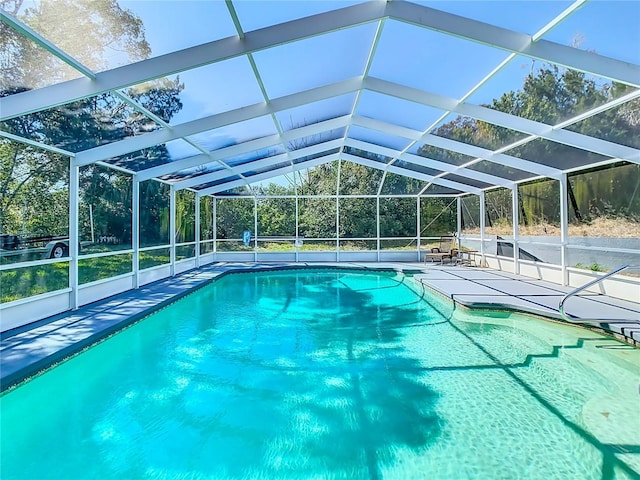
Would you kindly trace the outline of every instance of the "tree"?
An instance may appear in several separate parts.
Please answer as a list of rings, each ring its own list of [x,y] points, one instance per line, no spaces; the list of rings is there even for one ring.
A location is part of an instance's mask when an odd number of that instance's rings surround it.
[[[123,64],[141,60],[149,57],[151,50],[145,38],[142,21],[131,12],[120,7],[116,0],[94,0],[81,2],[73,0],[41,0],[24,9],[22,0],[0,0],[0,7],[31,27],[45,38],[68,53],[95,73],[116,65],[109,64],[107,58],[116,58],[116,64]],[[4,23],[0,23],[0,45],[4,53],[2,67],[7,68],[1,89],[18,88],[35,88],[79,77],[79,73],[64,64],[44,50],[17,34]]]
[[[140,183],[140,245],[143,247],[169,244],[170,239],[169,236],[169,217],[170,189],[168,185],[154,180],[149,180]]]
[[[150,53],[141,20],[112,0],[94,0],[90,2],[77,2],[70,0],[45,0],[23,11],[19,1],[2,0],[2,7],[32,27],[50,41],[70,52],[77,60],[96,71],[108,68],[106,52],[119,51],[121,64],[149,57]],[[60,156],[38,150],[13,141],[1,140],[0,147],[2,170],[0,174],[0,228],[2,232],[44,233],[65,235],[69,227],[53,220],[68,218],[68,202],[60,192],[67,192],[68,162]],[[46,111],[34,113],[2,122],[3,130],[19,136],[75,152],[109,143],[160,128],[157,124],[137,110],[110,94],[101,94]],[[13,31],[5,23],[0,23],[0,45],[4,48],[0,59],[4,68],[0,90],[0,97],[71,78],[65,69],[60,69],[56,59]],[[134,100],[168,122],[182,107],[179,96],[183,86],[177,78],[173,80],[161,79],[128,89],[126,93]],[[160,145],[107,161],[138,170],[170,161],[165,145]],[[83,169],[82,180],[86,185],[98,185],[112,192],[120,189],[121,175],[113,174],[105,175],[101,169],[92,167]],[[108,207],[105,202],[101,202],[103,209],[117,216],[129,212],[129,221],[112,219],[107,229],[120,233],[123,241],[130,242],[131,235],[130,218],[130,210],[119,208],[121,201],[112,198],[113,204]],[[33,197],[49,201],[39,203],[36,218],[47,219],[49,223],[36,225],[23,205],[34,205]],[[88,211],[81,211],[82,221],[88,226]],[[85,197],[86,203],[93,205],[96,201]],[[93,180],[86,177],[94,174],[99,176]]]
[[[528,74],[520,89],[507,92],[491,102],[490,108],[529,119],[554,125],[630,92],[630,87],[617,83],[601,83],[583,73],[554,66],[544,65]],[[636,165],[625,169],[619,168],[598,176],[599,181],[595,181],[595,177],[579,174],[572,175],[570,182],[580,210],[572,212],[576,221],[590,211],[614,211],[623,216],[640,215],[640,209],[624,199],[635,198],[633,194],[640,178]],[[620,107],[611,109],[566,127],[566,129],[640,149],[640,118],[637,114],[639,102],[635,100]],[[457,117],[432,132],[436,135],[491,149],[498,149],[524,137],[522,133],[465,117]],[[592,152],[541,139],[537,139],[505,152],[512,156],[552,166],[563,170],[608,159]],[[554,183],[546,183],[534,194],[531,187],[525,189],[521,212],[524,222],[559,221],[559,207]],[[418,150],[421,155],[456,165],[464,164],[472,158],[424,145]],[[522,174],[515,169],[491,162],[480,162],[473,167],[478,171],[510,179],[518,178]],[[492,200],[493,211],[503,218],[510,209],[511,197],[504,196],[502,201]],[[588,215],[583,218],[588,221]]]

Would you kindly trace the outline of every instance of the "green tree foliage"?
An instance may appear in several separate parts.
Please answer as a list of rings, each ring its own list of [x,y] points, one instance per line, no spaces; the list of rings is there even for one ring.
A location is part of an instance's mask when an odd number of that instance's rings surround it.
[[[150,56],[150,48],[145,38],[142,21],[128,10],[121,8],[116,0],[97,0],[87,1],[65,0],[40,0],[23,9],[23,0],[0,0],[0,7],[34,29],[46,39],[69,53],[82,64],[96,72],[104,70],[109,66],[107,58],[115,59],[118,64],[141,60]],[[62,63],[42,48],[18,35],[4,23],[0,23],[0,47],[4,53],[1,57],[6,70],[1,89],[16,88],[35,88],[82,76],[69,67],[62,68]]]
[[[53,43],[69,51],[79,61],[96,72],[108,67],[107,58],[116,51],[122,64],[149,57],[150,51],[140,19],[119,5],[115,0],[95,0],[91,2],[77,2],[70,0],[44,0],[22,11],[20,1],[1,0],[2,7],[36,30]],[[0,174],[0,232],[7,233],[67,235],[68,228],[68,159],[15,142],[1,140],[0,145],[0,160],[2,167]],[[2,122],[2,129],[13,134],[74,152],[102,145],[156,129],[158,125],[128,104],[109,94],[103,94],[46,111],[34,113]],[[0,86],[1,97],[79,76],[77,72],[70,76],[54,57],[13,31],[5,23],[0,23],[1,62],[3,67]],[[88,204],[94,209],[94,225],[99,225],[99,234],[115,234],[122,243],[131,243],[130,201],[126,203],[126,195],[131,195],[130,188],[123,190],[122,175],[95,167],[83,168],[81,194],[85,208],[80,211],[81,227],[90,232]],[[184,86],[177,80],[162,79],[128,89],[127,95],[167,122],[183,107],[178,96]],[[109,161],[136,170],[168,162],[166,146],[162,145]],[[160,207],[149,205],[150,209],[141,211],[141,225],[161,220]],[[106,200],[99,200],[97,187],[106,192],[120,192]],[[102,211],[114,215],[112,220],[101,219]],[[37,214],[31,214],[25,204],[37,209]],[[142,195],[155,193],[147,189],[141,189]]]
[[[474,230],[480,228],[480,197],[476,195],[468,195],[461,198],[461,216],[462,230]]]
[[[68,161],[59,155],[47,153],[35,148],[9,140],[0,139],[0,232],[19,233],[29,232],[34,235],[66,235],[68,230]]]
[[[217,200],[217,238],[222,239],[241,239],[243,230],[249,230],[254,231],[254,200],[251,198],[224,198]]]
[[[584,73],[552,66],[544,65],[527,75],[521,88],[502,95],[487,106],[496,110],[552,125],[559,123],[630,92],[630,87],[616,83],[601,83]],[[608,173],[577,174],[570,177],[570,183],[577,202],[570,201],[573,219],[587,221],[597,212],[632,218],[640,217],[640,208],[635,201],[639,177],[638,165],[630,165],[625,168],[606,169]],[[613,142],[640,148],[640,102],[635,100],[620,107],[611,109],[569,126],[567,129]],[[525,137],[522,133],[465,117],[457,117],[433,131],[436,135],[491,149],[498,149]],[[608,159],[600,155],[546,140],[538,139],[507,151],[509,155],[562,169],[573,168],[587,163]],[[558,183],[542,180],[539,186],[521,186],[521,219],[525,225],[534,222],[559,222]],[[421,155],[459,166],[472,158],[423,145],[418,151]],[[490,222],[504,216],[510,218],[510,197],[502,194],[503,200],[493,199],[488,212]],[[512,179],[516,170],[499,164],[484,162],[479,171]]]
[[[169,215],[170,189],[168,185],[154,180],[149,180],[140,183],[140,244],[142,247],[162,245],[167,245],[169,242]]]
[[[340,171],[340,195],[373,195],[377,194],[383,175],[383,171],[346,161],[342,161]]]
[[[420,223],[421,237],[427,237],[448,235],[457,230],[457,213],[456,200],[448,198],[420,198],[420,212],[421,218]]]
[[[383,237],[404,237],[417,235],[417,206],[415,198],[380,198],[380,235]]]
[[[214,238],[213,231],[213,212],[213,198],[209,196],[205,196],[200,198],[200,240],[208,240]]]
[[[295,235],[296,229],[296,202],[295,198],[259,198],[257,202],[258,236],[291,236]],[[288,188],[271,183],[264,193],[270,195],[291,195],[293,192]]]
[[[196,196],[195,192],[185,190],[181,190],[176,193],[176,243],[195,242],[195,206]]]
[[[576,173],[570,176],[568,180],[572,188],[578,210],[584,222],[588,222],[600,217],[614,218],[623,217],[640,223],[640,165],[636,164],[620,163],[599,169]],[[578,221],[574,210],[570,210],[570,220],[574,222]]]
[[[513,211],[512,206],[512,193],[510,189],[504,188],[498,188],[488,191],[485,195],[485,204],[486,226],[490,227],[495,226],[499,226],[508,227],[512,226],[512,215]]]
[[[299,234],[309,238],[336,238],[336,212],[337,206],[335,198],[304,198],[299,200]]]
[[[339,163],[337,161],[320,165],[303,173],[301,171],[298,177],[300,186],[298,192],[301,195],[332,195],[337,193],[337,183]]]
[[[339,236],[342,238],[375,238],[377,235],[376,215],[377,211],[376,198],[359,198],[339,198]]]
[[[117,244],[131,246],[131,238],[132,180],[129,175],[98,165],[90,165],[80,169],[80,200],[79,217],[80,241],[91,241],[91,220],[93,220],[94,239],[97,240],[101,237],[106,236],[113,238]]]

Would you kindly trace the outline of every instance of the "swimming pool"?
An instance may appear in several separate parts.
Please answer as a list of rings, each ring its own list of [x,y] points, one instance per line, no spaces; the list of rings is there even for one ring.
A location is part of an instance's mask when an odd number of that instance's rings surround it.
[[[365,272],[341,270],[296,270],[283,272],[231,273],[2,396],[0,471],[3,479],[50,478],[327,479],[331,478],[456,479],[638,478],[640,470],[640,420],[637,414],[640,377],[640,351],[615,340],[584,330],[514,314],[479,315],[454,309],[446,300],[427,294],[409,277],[397,272]]]

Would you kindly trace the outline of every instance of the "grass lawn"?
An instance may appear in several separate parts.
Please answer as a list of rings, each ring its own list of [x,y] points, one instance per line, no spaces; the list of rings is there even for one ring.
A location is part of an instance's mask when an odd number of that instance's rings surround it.
[[[64,261],[58,263],[0,271],[0,302],[4,303],[35,295],[66,288],[69,286],[69,261]]]

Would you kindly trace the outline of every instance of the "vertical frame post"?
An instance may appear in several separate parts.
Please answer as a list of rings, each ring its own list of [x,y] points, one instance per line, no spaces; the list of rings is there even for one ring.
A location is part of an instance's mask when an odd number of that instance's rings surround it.
[[[212,210],[213,220],[213,247],[214,261],[217,260],[217,198],[213,196],[213,206]]]
[[[254,254],[254,262],[257,262],[258,256],[258,230],[257,207],[257,198],[254,194],[253,200],[254,198]]]
[[[195,197],[195,230],[194,234],[195,246],[195,263],[197,268],[200,267],[200,251],[201,233],[200,210],[200,205],[201,199],[200,195],[196,192]]]
[[[175,276],[176,246],[176,193],[175,186],[171,184],[170,189],[170,226],[169,230],[170,238],[170,276]]]
[[[518,185],[514,184],[512,187],[512,217],[513,239],[514,270],[514,274],[520,274],[519,247],[519,202]]]
[[[340,211],[339,206],[339,201],[341,178],[341,168],[342,162],[341,158],[338,162],[338,168],[336,180],[336,188],[335,192],[336,196],[336,261],[339,262],[340,260],[340,237],[339,233],[340,229],[339,214]]]
[[[485,192],[481,191],[479,196],[480,212],[480,239],[481,243],[480,245],[481,265],[485,265],[486,260],[485,259],[485,217],[486,213],[485,198]]]
[[[568,181],[566,173],[562,173],[559,180],[560,188],[559,187],[560,201],[560,220],[561,232],[560,236],[561,252],[561,261],[562,283],[564,286],[569,284],[567,265],[567,252],[568,230],[568,192],[567,183]]]
[[[417,221],[416,222],[417,233],[416,237],[417,241],[417,261],[420,262],[421,260],[421,197],[418,195],[416,198]]]
[[[71,288],[70,297],[70,306],[72,310],[76,310],[79,306],[78,297],[79,273],[78,275],[79,237],[79,167],[72,158],[70,162],[69,187],[69,287]]]
[[[377,253],[377,261],[380,262],[380,244],[381,246],[380,237],[380,199],[379,195],[376,195],[376,231]]]
[[[132,233],[133,267],[133,288],[139,288],[139,253],[140,243],[139,237],[140,231],[140,183],[138,179],[138,175],[134,174],[132,178],[132,220],[131,218],[132,226]]]
[[[299,199],[296,187],[295,204],[295,238],[294,242],[295,254],[295,262],[297,263],[299,260],[299,240],[298,242],[299,236]]]
[[[458,241],[458,248],[461,249],[462,247],[461,243],[462,239],[462,197],[458,196],[456,199],[456,226]]]

